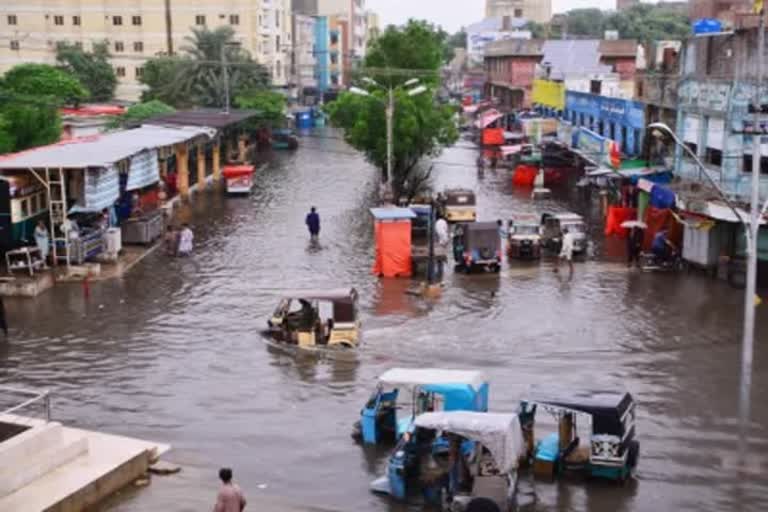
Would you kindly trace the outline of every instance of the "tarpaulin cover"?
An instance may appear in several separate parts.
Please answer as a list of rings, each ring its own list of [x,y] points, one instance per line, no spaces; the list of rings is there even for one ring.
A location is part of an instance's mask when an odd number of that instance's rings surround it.
[[[373,270],[374,274],[385,277],[410,277],[412,273],[411,248],[411,223],[409,219],[404,221],[382,222],[375,222],[376,255]]]
[[[454,433],[480,443],[490,451],[499,469],[505,473],[509,473],[517,467],[519,459],[524,455],[526,450],[519,418],[514,414],[476,412],[462,411],[451,411],[449,412],[428,412],[417,417],[414,422],[417,427],[436,430],[449,433]]]
[[[503,128],[484,128],[482,138],[483,145],[497,145],[499,146],[504,145],[505,141],[504,136],[504,132]]]
[[[253,174],[255,171],[254,166],[248,165],[230,165],[223,168],[222,173],[225,178],[236,177],[244,176]]]
[[[657,233],[663,229],[667,229],[667,239],[680,250],[683,234],[683,226],[677,222],[670,209],[660,209],[650,206],[646,208],[644,220],[647,226],[643,243],[643,251],[650,251],[654,237]]]
[[[153,149],[151,150],[143,151],[131,157],[126,186],[124,190],[131,191],[147,187],[160,181],[160,173],[157,150]]]
[[[628,235],[628,229],[620,226],[624,221],[635,220],[637,215],[637,209],[627,207],[609,206],[607,214],[605,228],[605,235],[608,236],[614,235],[623,239]]]
[[[662,209],[669,208],[675,205],[675,193],[664,187],[656,185],[651,189],[650,205],[656,208]]]
[[[83,198],[69,210],[71,213],[80,212],[99,212],[111,206],[116,202],[120,195],[120,189],[118,169],[113,164],[107,167],[89,168],[85,171],[85,175],[83,193]]]
[[[538,166],[526,165],[520,165],[516,166],[513,177],[513,185],[519,186],[532,187],[539,170]]]
[[[650,199],[650,194],[647,192],[639,189],[638,194],[638,219],[644,219],[646,209],[649,205]]]

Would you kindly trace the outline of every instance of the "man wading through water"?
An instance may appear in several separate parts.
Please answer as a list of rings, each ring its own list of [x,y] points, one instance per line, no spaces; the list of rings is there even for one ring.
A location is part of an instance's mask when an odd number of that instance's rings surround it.
[[[307,214],[305,222],[308,228],[310,235],[312,241],[317,241],[319,237],[320,229],[320,215],[316,212],[316,208],[313,206],[308,214]]]
[[[232,470],[228,468],[222,468],[219,472],[219,476],[222,482],[222,485],[219,491],[216,504],[212,512],[240,512],[246,507],[246,500],[241,490],[238,485],[232,482]]]

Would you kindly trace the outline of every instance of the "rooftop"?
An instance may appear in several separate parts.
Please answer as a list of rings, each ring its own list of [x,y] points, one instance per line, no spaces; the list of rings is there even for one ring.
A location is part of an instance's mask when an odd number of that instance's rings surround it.
[[[207,127],[219,129],[228,127],[239,123],[248,119],[257,117],[259,112],[251,110],[232,110],[228,113],[215,109],[200,109],[198,110],[180,111],[173,113],[152,118],[145,123],[153,125],[179,125],[186,126]]]
[[[537,39],[508,39],[494,42],[487,45],[485,49],[485,55],[493,57],[512,56],[542,56],[544,41]]]

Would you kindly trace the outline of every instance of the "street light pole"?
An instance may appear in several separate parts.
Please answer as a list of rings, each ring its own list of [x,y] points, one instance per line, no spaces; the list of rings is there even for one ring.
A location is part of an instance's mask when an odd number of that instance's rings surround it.
[[[226,58],[226,44],[222,44],[221,51],[221,63],[223,72],[224,92],[225,97],[224,104],[224,111],[226,114],[230,114],[230,89],[228,68]]]
[[[387,177],[386,182],[388,183],[392,177],[393,167],[393,133],[394,103],[394,89],[390,86],[388,93],[388,102],[386,110],[386,121],[387,143]]]

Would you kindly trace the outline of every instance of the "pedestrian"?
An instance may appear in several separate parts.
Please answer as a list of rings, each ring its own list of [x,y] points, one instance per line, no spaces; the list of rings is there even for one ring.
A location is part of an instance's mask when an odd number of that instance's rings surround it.
[[[316,207],[312,206],[309,212],[306,217],[305,222],[308,228],[312,242],[318,239],[320,231],[320,217],[316,210]]]
[[[188,224],[184,223],[178,237],[178,255],[182,256],[186,256],[190,255],[193,249],[194,234]]]
[[[47,261],[50,247],[49,244],[49,234],[44,222],[39,220],[34,231],[34,236],[37,247],[40,253],[40,256],[43,262],[43,266],[47,268]]]
[[[449,227],[447,222],[444,217],[439,216],[435,223],[435,235],[437,239],[438,244],[442,246],[447,246],[450,240]]]
[[[4,303],[2,296],[0,296],[0,330],[2,330],[6,339],[8,336],[8,329],[6,319]]]
[[[176,229],[174,229],[173,225],[169,224],[166,229],[166,233],[164,237],[164,245],[165,251],[168,256],[176,256],[178,251],[179,243],[179,234]]]
[[[232,470],[229,468],[222,468],[219,472],[219,477],[222,481],[222,485],[218,493],[217,500],[213,512],[240,512],[246,507],[246,500],[239,486],[232,482]]]
[[[573,258],[574,240],[573,234],[565,227],[563,230],[561,251],[558,258],[555,269],[555,273],[559,271],[559,267],[561,260],[567,260],[569,267],[569,275],[572,276],[574,270],[572,258]]]

